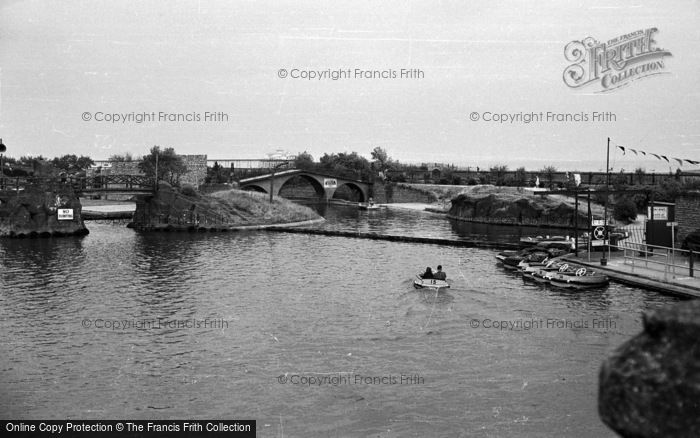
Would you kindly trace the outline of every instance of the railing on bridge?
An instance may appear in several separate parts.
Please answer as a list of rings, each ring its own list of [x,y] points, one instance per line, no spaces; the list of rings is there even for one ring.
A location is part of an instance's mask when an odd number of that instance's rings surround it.
[[[92,177],[76,177],[72,176],[58,177],[18,177],[10,178],[6,177],[0,178],[0,191],[18,193],[30,187],[45,190],[49,190],[61,188],[70,188],[78,194],[85,193],[108,192],[150,192],[154,190],[154,179],[152,178],[140,175],[100,175]]]

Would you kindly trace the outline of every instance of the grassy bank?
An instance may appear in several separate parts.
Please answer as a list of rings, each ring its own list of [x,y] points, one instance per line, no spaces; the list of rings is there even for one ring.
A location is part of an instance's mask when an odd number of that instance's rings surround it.
[[[232,189],[207,195],[196,192],[193,188],[177,189],[161,183],[157,194],[139,197],[136,202],[136,210],[134,214],[134,226],[138,228],[148,228],[164,226],[194,228],[212,226],[241,227],[301,222],[320,219],[319,215],[309,208],[281,198],[275,198],[271,204],[268,195]]]
[[[274,198],[272,203],[269,202],[269,195],[255,192],[237,190],[236,189],[212,193],[210,196],[228,205],[234,210],[236,215],[243,218],[252,223],[259,224],[286,223],[318,219],[321,217],[310,208],[279,197]]]

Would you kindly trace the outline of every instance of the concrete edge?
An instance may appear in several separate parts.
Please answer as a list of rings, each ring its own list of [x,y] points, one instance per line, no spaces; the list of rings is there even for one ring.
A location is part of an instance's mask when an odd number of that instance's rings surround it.
[[[276,227],[294,227],[310,225],[321,223],[325,222],[325,218],[318,218],[304,221],[288,223],[264,224],[257,225],[239,226],[227,228],[230,230],[235,231],[253,230],[266,229]]]
[[[655,291],[661,292],[665,294],[680,296],[687,298],[700,298],[700,292],[695,288],[667,282],[653,278],[638,274],[625,273],[617,271],[608,267],[603,267],[598,264],[567,257],[566,256],[561,259],[568,262],[594,268],[598,271],[603,272],[616,282]]]
[[[518,249],[521,245],[505,242],[499,242],[472,240],[455,240],[436,238],[428,238],[409,236],[386,235],[374,233],[351,231],[326,230],[314,228],[296,228],[281,226],[268,227],[267,231],[303,234],[320,235],[336,237],[391,241],[413,243],[432,244],[450,246],[489,249]]]
[[[219,225],[213,225],[197,227],[190,225],[166,224],[168,225],[149,227],[142,227],[132,226],[133,223],[129,224],[128,227],[139,231],[199,231],[201,230],[213,232],[240,231],[255,230],[270,229],[276,227],[287,227],[291,228],[300,226],[311,225],[324,222],[326,218],[319,218],[304,221],[285,223],[264,224],[232,226],[223,224]]]

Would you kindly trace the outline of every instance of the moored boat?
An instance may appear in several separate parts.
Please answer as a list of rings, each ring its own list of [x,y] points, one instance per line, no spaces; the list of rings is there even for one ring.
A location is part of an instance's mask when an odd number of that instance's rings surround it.
[[[564,264],[556,271],[552,271],[545,274],[544,277],[549,280],[550,284],[560,287],[582,288],[603,286],[609,284],[609,279],[606,274],[599,273],[585,267]]]

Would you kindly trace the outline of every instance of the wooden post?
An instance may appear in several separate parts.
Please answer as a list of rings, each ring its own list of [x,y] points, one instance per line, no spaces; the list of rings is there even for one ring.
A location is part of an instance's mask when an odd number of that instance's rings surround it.
[[[694,252],[691,250],[690,249],[689,256],[689,275],[690,277],[694,277]]]

